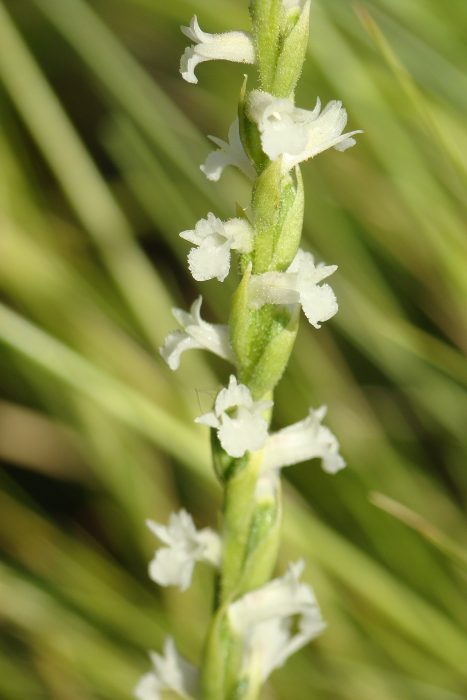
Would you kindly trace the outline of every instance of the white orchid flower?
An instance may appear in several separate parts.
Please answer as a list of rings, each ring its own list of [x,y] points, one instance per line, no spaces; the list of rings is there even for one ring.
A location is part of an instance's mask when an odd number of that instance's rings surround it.
[[[217,395],[213,411],[198,417],[195,422],[217,429],[218,438],[224,450],[231,456],[237,458],[241,457],[248,451],[255,451],[261,449],[266,439],[268,431],[268,424],[262,414],[273,406],[272,401],[254,401],[248,387],[238,383],[235,376],[231,374],[228,388],[223,388]]]
[[[253,308],[259,308],[265,304],[300,304],[311,325],[319,329],[322,323],[336,314],[338,310],[337,300],[331,287],[327,284],[320,284],[323,280],[335,272],[338,267],[334,265],[328,266],[322,263],[315,265],[313,255],[300,249],[286,272],[268,272],[251,276],[250,281],[250,303]]]
[[[263,151],[272,161],[282,158],[282,167],[284,174],[300,163],[332,147],[342,152],[355,144],[354,134],[362,133],[361,129],[343,134],[347,121],[347,113],[340,101],[330,101],[321,112],[321,103],[318,97],[315,108],[311,111],[295,107],[292,100],[285,98],[277,98],[266,92],[255,90],[250,94],[248,105],[248,116],[257,124],[260,132]]]
[[[310,586],[299,581],[304,565],[303,560],[291,565],[285,575],[266,584],[262,587],[246,594],[228,607],[228,618],[232,628],[244,642],[243,653],[243,672],[260,676],[264,682],[273,670],[282,666],[290,656],[322,632],[325,626],[313,591]],[[297,616],[296,625],[292,624]]]
[[[208,137],[214,144],[218,146],[218,150],[213,151],[208,155],[204,164],[200,166],[201,170],[210,181],[218,181],[226,167],[231,165],[238,168],[250,179],[254,179],[256,175],[255,170],[244,150],[240,137],[239,128],[239,122],[237,118],[230,126],[228,134],[228,142],[213,136]]]
[[[134,697],[138,700],[162,700],[165,691],[173,691],[186,700],[191,700],[195,694],[198,678],[198,674],[195,668],[181,657],[177,651],[173,639],[168,637],[164,645],[164,654],[160,655],[154,652],[150,652],[150,656],[154,669],[142,676],[134,691]]]
[[[191,249],[188,255],[189,268],[195,280],[203,281],[215,278],[222,282],[228,275],[230,268],[231,249],[243,253],[249,253],[252,247],[253,231],[246,219],[236,218],[224,222],[209,212],[206,219],[199,220],[194,229],[181,232],[180,237],[192,243],[195,247]]]
[[[186,49],[181,59],[180,70],[182,77],[188,82],[195,84],[199,82],[194,72],[197,65],[203,62],[213,60],[224,60],[242,63],[251,64],[255,63],[255,47],[251,36],[248,32],[237,31],[215,34],[202,32],[195,14],[192,19],[189,27],[181,26],[181,32],[195,43]]]
[[[177,513],[173,513],[170,517],[168,527],[150,520],[146,521],[147,527],[167,546],[159,548],[149,566],[149,577],[161,586],[177,586],[183,591],[187,590],[190,585],[194,568],[196,562],[206,562],[216,567],[220,564],[221,548],[220,536],[208,527],[197,531],[191,516],[184,509]]]
[[[347,466],[339,452],[339,444],[336,437],[327,427],[322,425],[326,412],[327,407],[323,406],[315,410],[309,408],[309,415],[303,420],[293,424],[269,436],[264,447],[263,472],[275,470],[314,458],[321,458],[323,471],[333,474]]]
[[[172,370],[178,369],[180,362],[180,358],[183,352],[190,349],[203,349],[208,350],[225,359],[234,363],[235,359],[229,340],[229,329],[227,325],[209,323],[203,320],[200,314],[202,302],[202,295],[193,302],[189,313],[179,308],[173,308],[172,313],[182,329],[173,331],[166,337],[164,344],[160,349],[160,354]]]

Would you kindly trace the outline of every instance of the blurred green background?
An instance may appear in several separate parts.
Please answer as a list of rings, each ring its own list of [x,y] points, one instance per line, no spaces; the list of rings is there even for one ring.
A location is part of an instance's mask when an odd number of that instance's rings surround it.
[[[207,409],[228,371],[224,364],[198,352],[183,357],[181,371],[171,374],[156,350],[173,324],[171,305],[187,306],[202,289],[207,317],[224,323],[236,275],[223,285],[213,281],[197,287],[186,271],[187,245],[177,235],[211,210],[223,218],[234,215],[235,201],[247,205],[247,185],[233,170],[214,186],[198,170],[210,148],[206,133],[225,137],[235,111],[244,67],[218,62],[198,67],[199,86],[185,84],[178,73],[178,60],[187,42],[178,30],[197,11],[203,30],[248,29],[247,0],[1,0],[0,9],[0,453],[0,699],[125,700],[148,663],[146,649],[160,649],[165,633],[172,633],[186,657],[197,661],[210,612],[211,573],[200,567],[189,593],[160,589],[147,579],[147,562],[157,544],[143,524],[146,516],[162,521],[183,504],[201,525],[215,525],[221,493],[211,474],[206,433],[192,419]],[[290,366],[277,391],[276,427],[303,418],[309,405],[328,404],[328,422],[339,438],[349,468],[333,478],[322,473],[317,461],[286,469],[284,534],[279,567],[302,555],[329,627],[325,634],[272,676],[264,700],[458,700],[467,698],[466,495],[467,401],[466,397],[467,185],[467,3],[463,0],[315,0],[309,56],[298,94],[299,105],[311,108],[316,100],[342,99],[350,114],[349,126],[366,130],[346,155],[331,151],[303,166],[307,196],[305,245],[326,262],[340,265],[333,281],[341,312],[318,332],[303,322]]]

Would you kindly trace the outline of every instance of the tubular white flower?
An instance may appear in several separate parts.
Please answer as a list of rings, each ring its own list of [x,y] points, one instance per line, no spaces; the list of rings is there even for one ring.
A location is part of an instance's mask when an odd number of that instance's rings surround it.
[[[296,108],[292,100],[285,98],[277,98],[266,92],[255,90],[250,94],[248,105],[249,117],[257,123],[260,132],[263,151],[272,161],[282,157],[282,171],[287,172],[296,165],[332,147],[341,152],[356,144],[354,135],[363,131],[359,130],[343,133],[347,120],[347,113],[340,101],[330,101],[321,112],[321,103],[318,97],[315,107],[312,111]]]
[[[190,700],[196,692],[198,674],[196,669],[178,654],[173,639],[169,637],[164,644],[164,654],[160,655],[154,652],[150,652],[150,656],[153,666],[153,670],[143,675],[134,690],[134,697],[138,700],[162,700],[164,691],[173,691],[186,700]]]
[[[181,232],[180,237],[192,243],[197,247],[191,249],[188,255],[189,268],[195,280],[203,281],[215,278],[222,282],[228,275],[230,268],[231,249],[243,253],[249,253],[252,247],[253,231],[246,219],[236,218],[224,222],[209,212],[207,218],[197,222],[195,229]]]
[[[223,389],[217,395],[213,412],[206,413],[194,421],[216,429],[219,440],[224,450],[231,456],[237,458],[241,457],[248,451],[255,451],[261,449],[267,437],[268,425],[262,414],[272,406],[272,401],[254,401],[248,387],[238,383],[235,376],[231,374],[228,387]]]
[[[177,330],[170,332],[160,350],[160,354],[172,370],[179,369],[181,353],[190,349],[203,349],[208,350],[225,359],[234,363],[235,359],[229,340],[229,328],[225,325],[208,323],[202,319],[200,313],[202,302],[202,295],[193,302],[189,312],[176,308],[172,308],[172,313],[183,330]]]
[[[326,413],[326,407],[323,406],[315,410],[310,408],[307,418],[270,435],[265,443],[264,452],[263,468],[265,475],[271,471],[307,460],[319,457],[322,461],[322,467],[325,472],[333,474],[344,468],[346,464],[339,452],[339,444],[336,437],[327,427],[322,425],[322,421]]]
[[[228,617],[233,630],[244,640],[243,657],[243,672],[259,674],[263,682],[273,670],[283,665],[290,656],[322,632],[325,626],[311,586],[298,581],[305,565],[302,560],[290,565],[285,575],[268,583],[262,587],[245,595],[230,605],[228,609]],[[292,624],[294,616],[298,616],[298,624],[293,628]]]
[[[208,137],[214,144],[218,146],[218,150],[213,151],[208,155],[204,164],[200,166],[201,171],[206,175],[207,179],[218,182],[226,166],[232,165],[238,168],[250,179],[254,179],[255,175],[255,170],[244,150],[240,137],[239,128],[239,122],[237,118],[230,126],[228,134],[228,142],[213,136]]]
[[[195,14],[192,19],[189,27],[182,26],[180,31],[192,41],[194,45],[187,47],[180,61],[180,73],[186,81],[194,84],[198,83],[194,70],[199,63],[211,60],[224,60],[242,63],[251,64],[255,63],[255,52],[253,40],[250,34],[242,31],[237,31],[215,34],[210,34],[202,31]]]
[[[338,305],[334,292],[328,284],[319,284],[326,278],[335,272],[338,267],[334,265],[328,266],[321,263],[315,265],[313,255],[300,249],[286,272],[269,272],[251,276],[249,292],[251,306],[258,309],[265,304],[293,304],[300,303],[310,323],[317,329],[321,328],[321,323],[329,319],[337,313]]]
[[[209,528],[198,530],[194,525],[192,517],[184,510],[171,514],[168,527],[150,520],[146,521],[147,526],[166,546],[158,549],[149,566],[149,577],[161,586],[178,586],[183,592],[190,586],[195,562],[202,561],[217,567],[220,563],[221,549],[221,543],[218,534]]]

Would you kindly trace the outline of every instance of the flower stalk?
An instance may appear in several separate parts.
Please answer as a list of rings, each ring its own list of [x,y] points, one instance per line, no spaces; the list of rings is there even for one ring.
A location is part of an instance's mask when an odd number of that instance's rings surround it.
[[[319,97],[313,111],[295,107],[294,93],[302,68],[308,43],[310,0],[250,0],[251,33],[235,32],[213,35],[201,31],[196,16],[183,32],[194,42],[181,59],[181,74],[189,82],[197,82],[193,68],[203,61],[217,59],[256,64],[259,87],[249,91],[246,76],[240,94],[237,119],[230,127],[228,141],[210,137],[218,147],[200,168],[209,180],[218,180],[226,166],[237,166],[253,183],[249,214],[223,222],[212,213],[180,236],[194,246],[188,252],[189,268],[197,282],[215,278],[221,283],[231,271],[232,256],[238,256],[240,281],[232,300],[228,326],[209,324],[200,318],[201,296],[189,312],[173,311],[181,329],[171,333],[160,352],[173,370],[179,366],[181,353],[189,349],[208,349],[235,366],[227,385],[218,392],[213,409],[195,420],[210,427],[213,465],[224,494],[221,532],[217,534],[208,528],[198,531],[187,512],[172,516],[168,527],[150,521],[148,525],[164,545],[149,567],[151,577],[161,585],[178,585],[183,591],[189,586],[195,564],[203,561],[218,570],[217,598],[205,645],[200,672],[194,682],[192,669],[179,657],[172,642],[166,648],[166,659],[153,654],[153,669],[136,688],[139,700],[159,700],[158,688],[169,689],[181,697],[202,700],[256,700],[265,681],[289,656],[322,632],[325,626],[311,587],[300,581],[304,562],[292,564],[284,576],[270,580],[276,564],[282,516],[280,469],[307,459],[319,458],[326,473],[334,474],[345,466],[336,437],[322,423],[326,408],[310,409],[308,417],[273,434],[270,430],[274,390],[286,368],[296,338],[301,308],[312,326],[317,330],[338,311],[336,296],[326,280],[338,268],[324,264],[300,248],[304,210],[304,192],[300,164],[330,148],[342,151],[354,145],[356,131],[344,133],[348,115],[340,102],[332,101],[322,111]]]

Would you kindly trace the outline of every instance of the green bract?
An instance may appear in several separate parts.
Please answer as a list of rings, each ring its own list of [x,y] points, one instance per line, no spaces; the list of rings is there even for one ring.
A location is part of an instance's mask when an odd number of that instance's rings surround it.
[[[251,0],[250,9],[253,25],[256,50],[256,57],[261,85],[262,89],[278,97],[288,97],[293,94],[302,70],[307,48],[309,31],[310,0],[306,1],[301,11],[297,9],[287,12],[284,8],[281,0]]]

